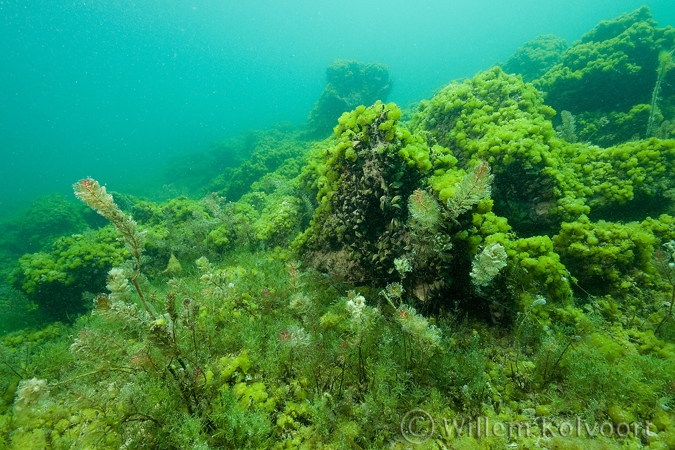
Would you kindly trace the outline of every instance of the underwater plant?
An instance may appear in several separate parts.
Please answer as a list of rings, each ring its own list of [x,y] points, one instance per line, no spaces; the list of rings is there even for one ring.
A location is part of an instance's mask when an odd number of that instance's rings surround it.
[[[67,199],[61,194],[56,193],[37,198],[24,213],[17,217],[0,223],[0,249],[5,249],[12,254],[21,255],[25,253],[46,250],[60,237],[82,232],[89,226],[99,225],[88,215],[86,210],[78,204]]]
[[[108,226],[97,230],[60,238],[53,243],[49,252],[41,252],[23,255],[16,263],[9,280],[13,287],[22,292],[48,319],[72,321],[87,308],[91,299],[87,293],[97,292],[105,288],[105,275],[113,267],[122,263],[130,254],[117,240],[118,234],[112,227]]]
[[[138,231],[136,222],[132,219],[124,214],[122,211],[115,203],[112,196],[106,192],[106,188],[101,186],[97,181],[91,178],[86,178],[73,185],[76,196],[102,216],[109,220],[121,235],[127,249],[135,260],[135,272],[131,279],[132,282],[146,311],[154,318],[154,314],[150,309],[140,288],[138,282],[138,278],[141,272],[141,254],[143,250],[144,242],[143,234]]]
[[[675,241],[672,240],[663,244],[664,251],[658,252],[654,255],[656,262],[657,269],[666,282],[669,284],[672,289],[670,295],[669,301],[665,302],[666,310],[663,318],[658,324],[654,330],[654,334],[657,334],[663,325],[670,320],[675,320],[673,313],[675,306]]]
[[[474,284],[478,286],[487,286],[499,272],[503,268],[507,265],[507,254],[503,246],[498,243],[492,243],[485,247],[481,252],[476,255],[472,264],[472,269],[470,275]]]
[[[558,133],[561,138],[570,143],[576,143],[578,138],[576,132],[575,117],[568,111],[562,111],[561,115],[562,125],[558,128]]]
[[[659,53],[658,57],[657,80],[652,95],[652,99],[650,109],[650,113],[647,127],[646,136],[648,138],[652,136],[656,111],[656,104],[661,88],[662,83],[665,76],[675,65],[673,61],[673,50],[669,51],[663,50]]]

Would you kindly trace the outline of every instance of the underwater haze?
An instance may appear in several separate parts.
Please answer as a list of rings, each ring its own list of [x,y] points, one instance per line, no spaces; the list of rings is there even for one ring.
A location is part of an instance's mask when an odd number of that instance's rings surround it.
[[[554,33],[571,43],[601,20],[609,19],[643,5],[639,0],[584,1],[485,0],[473,2],[439,1],[248,1],[115,1],[49,0],[43,1],[1,0],[0,5],[0,135],[3,139],[0,161],[0,218],[26,206],[36,196],[58,191],[66,193],[75,180],[91,175],[120,189],[139,193],[159,179],[169,156],[208,149],[210,142],[282,121],[303,124],[325,84],[325,71],[334,59],[350,59],[387,64],[394,85],[389,99],[403,106],[430,96],[434,90],[455,78],[468,77],[498,61],[505,61],[522,43],[544,33]],[[648,2],[656,21],[663,25],[675,23],[675,8],[669,0]]]

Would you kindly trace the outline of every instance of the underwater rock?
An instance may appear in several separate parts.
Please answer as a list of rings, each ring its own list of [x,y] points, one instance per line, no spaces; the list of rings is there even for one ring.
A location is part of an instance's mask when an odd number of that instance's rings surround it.
[[[313,182],[318,188],[319,206],[306,235],[308,247],[314,255],[314,265],[337,272],[347,279],[366,279],[387,276],[393,267],[393,259],[402,253],[404,225],[407,216],[406,199],[418,185],[422,173],[432,168],[424,139],[397,125],[402,111],[392,103],[387,105],[379,102],[370,107],[358,106],[353,112],[342,114],[335,129],[336,142],[314,161],[316,174]]]
[[[530,82],[542,76],[551,68],[555,65],[561,62],[562,53],[568,48],[567,42],[563,39],[551,34],[537,36],[535,39],[527,42],[517,49],[502,67],[505,72],[511,74],[520,74],[525,82]]]
[[[540,78],[533,81],[534,86],[545,93],[545,102],[558,111],[566,110],[578,117],[579,141],[589,141],[602,146],[615,145],[632,139],[646,137],[649,104],[656,84],[660,53],[672,50],[675,46],[675,30],[671,27],[658,28],[647,5],[629,14],[624,14],[612,20],[601,22],[563,53],[561,61]],[[675,92],[675,71],[665,75],[659,106],[665,117],[672,118],[675,106],[673,99]],[[668,137],[658,132],[658,137]]]
[[[370,106],[377,100],[385,102],[392,86],[387,66],[379,63],[372,63],[368,64],[351,60],[336,60],[326,71],[327,84],[319,99],[310,113],[308,118],[310,131],[318,135],[327,135],[335,125],[338,118],[343,112],[350,111],[360,105]]]

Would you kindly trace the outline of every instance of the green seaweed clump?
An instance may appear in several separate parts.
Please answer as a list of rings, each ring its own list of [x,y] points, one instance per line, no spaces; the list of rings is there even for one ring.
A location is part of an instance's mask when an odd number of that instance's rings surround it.
[[[546,102],[558,110],[568,110],[575,114],[584,111],[625,111],[636,104],[649,102],[657,77],[658,54],[663,49],[672,49],[675,43],[675,30],[671,27],[657,28],[657,23],[653,20],[648,7],[644,6],[629,14],[624,14],[610,21],[604,21],[585,34],[567,50],[563,53],[562,62],[551,69],[534,84],[546,93]]]
[[[560,254],[562,260],[572,273],[576,274],[580,286],[588,292],[604,294],[611,293],[618,295],[629,293],[639,286],[650,286],[651,259],[655,249],[656,237],[638,222],[632,222],[625,224],[604,221],[592,222],[583,215],[577,221],[570,223],[563,223],[560,233],[555,236],[553,240],[556,251]]]
[[[534,86],[524,83],[518,76],[505,74],[498,66],[477,75],[472,79],[451,83],[430,100],[422,100],[412,121],[413,131],[428,133],[432,140],[453,150],[453,156],[458,159],[461,167],[471,167],[484,160],[490,164],[494,174],[493,195],[495,212],[508,218],[517,229],[536,227],[540,229],[550,226],[553,219],[550,215],[555,201],[556,182],[547,172],[569,149],[559,144],[550,120],[556,112],[546,106]],[[436,171],[430,182],[442,202],[453,196],[456,174],[446,174]]]
[[[248,135],[246,152],[249,157],[238,166],[227,168],[224,172],[213,178],[206,188],[207,192],[214,192],[232,202],[236,202],[245,194],[249,192],[251,185],[272,172],[282,173],[286,178],[291,178],[299,173],[306,156],[313,143],[305,139],[299,131],[283,129],[273,129],[269,130],[252,132]]]
[[[655,216],[668,211],[672,202],[672,194],[675,187],[675,181],[671,175],[675,169],[675,141],[653,139],[629,142],[604,149],[592,146],[577,146],[577,155],[559,165],[560,170],[551,171],[561,181],[560,186],[566,196],[559,203],[574,203],[588,205],[590,214],[598,218],[614,219],[618,217],[633,220],[640,220],[650,215]]]
[[[21,256],[12,274],[11,281],[14,287],[21,290],[48,316],[57,320],[72,319],[86,310],[87,303],[81,298],[85,292],[93,293],[104,290],[106,274],[113,266],[121,264],[130,254],[118,240],[114,228],[107,226],[98,230],[60,238],[53,244],[51,252],[40,252]]]
[[[88,226],[101,225],[95,220],[94,215],[60,194],[56,193],[37,198],[23,214],[9,220],[0,223],[0,248],[12,253],[20,255],[24,253],[38,251],[46,249],[59,237],[84,231]]]
[[[507,218],[516,231],[529,234],[554,234],[562,220],[571,221],[584,214],[600,218],[612,218],[630,211],[643,215],[638,219],[667,212],[672,195],[673,141],[652,139],[625,143],[604,149],[586,144],[571,144],[557,137],[550,120],[555,112],[545,104],[537,91],[514,76],[505,74],[497,67],[460,83],[455,82],[440,91],[436,97],[421,103],[412,123],[414,130],[426,131],[434,141],[453,149],[453,154],[463,166],[472,165],[483,159],[492,165],[495,178],[493,186],[494,212]],[[457,179],[455,174],[444,174],[437,171],[429,180],[442,201],[452,196]]]

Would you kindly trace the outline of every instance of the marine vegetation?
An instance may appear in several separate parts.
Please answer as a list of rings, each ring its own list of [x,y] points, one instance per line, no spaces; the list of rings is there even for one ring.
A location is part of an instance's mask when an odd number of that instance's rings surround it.
[[[36,199],[24,213],[18,216],[0,223],[0,252],[5,252],[19,256],[25,253],[48,249],[53,242],[61,236],[74,234],[85,230],[91,226],[101,226],[102,222],[87,210],[59,193],[42,196]]]
[[[398,105],[384,102],[385,90],[369,101],[344,108],[332,121],[333,135],[317,141],[300,130],[261,130],[240,139],[242,160],[213,177],[203,190],[190,181],[183,184],[193,194],[160,201],[109,193],[99,182],[87,177],[74,185],[76,196],[110,223],[91,221],[20,257],[14,264],[13,289],[0,290],[1,300],[24,298],[49,320],[43,325],[0,336],[0,449],[157,449],[249,448],[254,449],[446,449],[485,448],[608,449],[675,448],[675,140],[666,139],[665,124],[673,119],[670,59],[675,33],[671,27],[658,28],[646,7],[600,24],[568,48],[550,36],[527,45],[503,67],[491,67],[469,79],[455,80],[418,105],[407,121]],[[619,94],[600,89],[613,81],[627,88]],[[541,47],[560,56],[539,56],[529,50]],[[642,117],[621,125],[619,117]]]
[[[307,141],[303,136],[304,132],[297,130],[290,130],[285,127],[279,127],[275,129],[248,133],[245,140],[245,149],[241,150],[250,156],[238,166],[227,169],[223,172],[215,175],[206,187],[208,193],[215,192],[231,201],[236,201],[249,191],[251,184],[259,180],[264,176],[277,171],[286,178],[291,178],[299,172],[303,162],[305,153],[312,145],[314,141]]]
[[[567,42],[563,39],[551,34],[547,34],[538,36],[534,39],[523,44],[506,62],[502,67],[506,73],[516,73],[521,75],[524,81],[529,82],[539,78],[555,65],[560,63],[562,54],[568,47]]]

